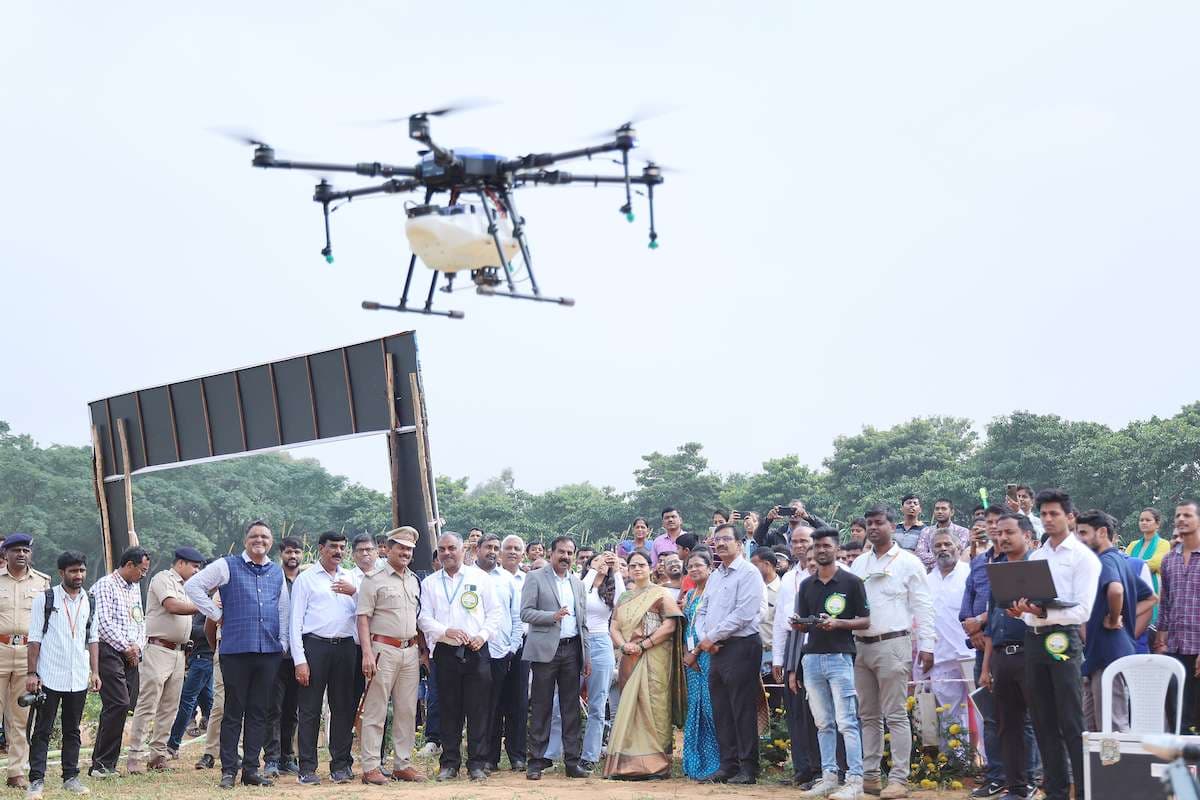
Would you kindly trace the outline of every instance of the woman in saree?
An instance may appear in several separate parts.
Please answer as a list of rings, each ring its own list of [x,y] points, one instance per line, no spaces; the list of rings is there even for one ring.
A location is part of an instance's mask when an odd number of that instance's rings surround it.
[[[613,645],[622,653],[617,673],[621,699],[610,736],[604,777],[637,780],[670,777],[672,761],[673,725],[682,725],[685,705],[680,628],[676,623],[683,616],[675,600],[676,591],[652,584],[650,553],[639,548],[628,557],[628,568],[631,588],[622,594],[613,613],[610,629]]]
[[[689,576],[696,586],[683,597],[683,611],[686,621],[684,666],[687,686],[687,710],[683,741],[683,772],[687,777],[697,780],[705,780],[720,768],[720,757],[708,685],[710,653],[700,652],[698,656],[692,654],[703,637],[694,627],[694,622],[712,567],[712,557],[708,551],[701,549],[692,552],[687,565]]]

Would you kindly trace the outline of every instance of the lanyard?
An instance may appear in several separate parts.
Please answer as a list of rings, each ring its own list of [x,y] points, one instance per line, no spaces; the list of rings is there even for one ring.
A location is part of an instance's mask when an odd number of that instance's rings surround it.
[[[460,572],[454,585],[453,594],[449,589],[446,582],[448,577],[447,573],[443,573],[443,589],[447,598],[448,608],[452,608],[454,599],[457,596],[462,583],[465,576]]]
[[[82,597],[77,598],[75,602],[76,608],[76,616],[71,615],[71,604],[69,596],[65,592],[63,593],[64,599],[64,612],[67,618],[72,640],[76,638],[77,619],[77,615],[82,603]]]

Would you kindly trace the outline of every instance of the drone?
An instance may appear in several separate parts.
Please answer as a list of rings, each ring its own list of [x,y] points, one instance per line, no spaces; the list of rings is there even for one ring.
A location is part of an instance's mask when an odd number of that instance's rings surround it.
[[[387,124],[407,121],[409,138],[423,146],[416,166],[399,166],[378,162],[347,164],[281,160],[268,143],[252,137],[237,137],[255,148],[251,164],[255,168],[301,170],[320,174],[338,172],[388,180],[372,185],[338,191],[323,175],[311,198],[323,207],[325,245],[321,252],[328,264],[333,262],[329,215],[341,205],[363,196],[423,192],[423,203],[406,205],[406,235],[412,251],[401,297],[396,305],[363,300],[364,310],[386,310],[464,319],[463,311],[434,309],[433,304],[440,279],[443,292],[452,293],[456,276],[465,271],[478,294],[574,306],[573,298],[543,296],[535,277],[525,227],[514,200],[515,189],[530,186],[579,184],[597,186],[615,184],[624,186],[625,202],[619,209],[629,222],[634,221],[633,196],[643,186],[649,212],[649,249],[659,248],[654,219],[654,188],[662,184],[664,168],[648,160],[639,175],[630,173],[630,151],[638,146],[633,121],[624,123],[609,134],[610,140],[598,145],[560,152],[536,153],[510,159],[472,148],[446,149],[434,141],[430,132],[431,120],[461,109],[446,107],[389,120]],[[549,168],[565,161],[619,153],[622,175],[578,174]],[[418,258],[434,272],[423,304],[410,305],[410,294]],[[519,275],[513,263],[519,254],[525,275]],[[444,205],[431,202],[440,194],[448,195]],[[529,292],[517,285],[528,281]]]

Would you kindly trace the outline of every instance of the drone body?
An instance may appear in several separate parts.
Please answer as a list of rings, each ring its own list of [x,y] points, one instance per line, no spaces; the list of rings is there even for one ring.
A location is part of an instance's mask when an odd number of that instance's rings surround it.
[[[433,299],[441,279],[443,292],[453,292],[456,275],[467,273],[478,294],[573,305],[571,298],[543,296],[537,283],[525,233],[525,222],[515,207],[514,190],[525,186],[579,184],[622,184],[625,190],[625,204],[619,209],[631,223],[633,186],[644,186],[649,208],[649,248],[658,248],[654,222],[654,187],[663,183],[662,169],[649,161],[639,175],[629,175],[629,152],[637,147],[632,122],[615,130],[611,141],[595,146],[557,153],[532,154],[512,159],[472,148],[444,149],[432,140],[429,120],[453,110],[443,109],[408,116],[409,137],[425,146],[416,165],[410,167],[371,162],[349,164],[304,162],[276,159],[274,149],[260,140],[245,139],[255,147],[252,166],[265,169],[297,169],[322,173],[341,172],[388,179],[382,184],[337,191],[324,177],[316,187],[312,199],[323,206],[326,242],[321,254],[332,264],[333,260],[329,222],[331,204],[369,195],[424,191],[424,201],[408,207],[405,229],[412,252],[400,301],[395,306],[364,300],[362,307],[369,310],[393,310],[463,319],[462,311],[433,309]],[[546,168],[560,162],[620,152],[621,175],[579,175]],[[423,305],[409,306],[409,294],[418,257],[434,273]],[[444,205],[432,203],[434,196],[443,193],[449,195]],[[518,291],[518,284],[528,281],[529,292]],[[519,254],[523,275],[513,264]]]

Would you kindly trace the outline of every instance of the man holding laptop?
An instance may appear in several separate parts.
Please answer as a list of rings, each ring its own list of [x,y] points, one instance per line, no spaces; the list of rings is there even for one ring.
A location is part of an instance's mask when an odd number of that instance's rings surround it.
[[[1007,612],[1012,617],[1021,617],[1027,626],[1024,643],[1026,679],[1033,725],[1044,764],[1044,788],[1047,800],[1068,800],[1071,774],[1082,784],[1083,767],[1082,648],[1078,628],[1089,620],[1099,581],[1100,565],[1098,557],[1068,530],[1068,515],[1074,511],[1069,495],[1061,490],[1049,489],[1037,493],[1036,505],[1047,535],[1045,543],[1032,554],[1026,564],[1046,560],[1052,577],[1055,596],[1051,598],[1020,597]],[[1016,569],[1017,563],[999,568]]]

